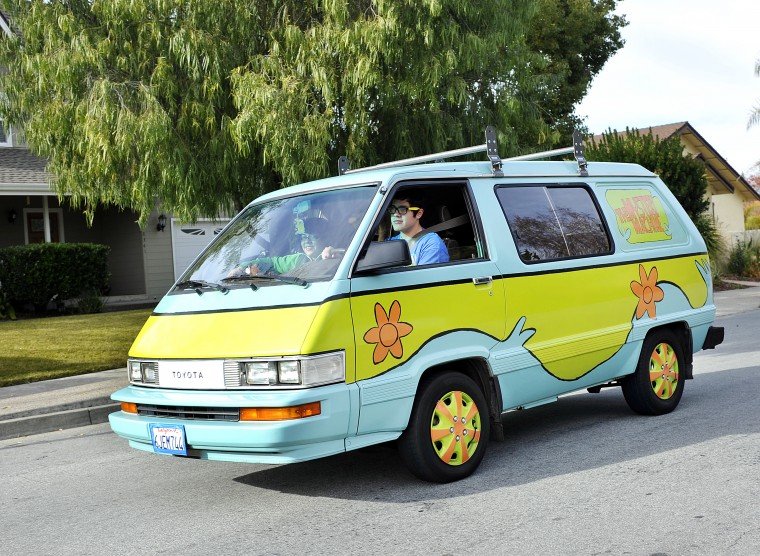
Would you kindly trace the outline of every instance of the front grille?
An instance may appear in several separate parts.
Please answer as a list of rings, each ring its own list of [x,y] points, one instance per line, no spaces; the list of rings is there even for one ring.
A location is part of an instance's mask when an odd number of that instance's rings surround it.
[[[215,407],[199,407],[169,406],[142,404],[137,405],[138,415],[145,416],[196,420],[215,421],[239,421],[239,408]]]
[[[242,377],[240,369],[240,363],[236,361],[225,360],[223,365],[225,386],[226,388],[239,387],[242,385]]]

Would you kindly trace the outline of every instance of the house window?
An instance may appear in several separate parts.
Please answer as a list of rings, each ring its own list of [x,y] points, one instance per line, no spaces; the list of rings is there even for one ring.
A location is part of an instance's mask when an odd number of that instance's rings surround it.
[[[43,210],[24,208],[25,242],[27,244],[45,242],[44,227],[44,215]],[[64,235],[63,216],[62,209],[59,208],[49,209],[50,234],[52,243],[61,243],[65,242]]]

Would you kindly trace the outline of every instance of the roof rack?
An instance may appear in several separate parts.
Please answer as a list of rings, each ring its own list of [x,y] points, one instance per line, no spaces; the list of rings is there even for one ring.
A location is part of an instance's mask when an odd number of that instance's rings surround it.
[[[464,156],[481,152],[486,152],[492,167],[492,171],[495,176],[502,176],[502,160],[498,154],[495,128],[488,125],[485,129],[486,143],[479,145],[399,160],[356,169],[350,169],[349,159],[345,156],[341,156],[338,161],[339,175],[349,174],[381,169],[406,166],[430,162],[441,162],[446,159]],[[583,136],[576,129],[573,133],[573,146],[512,157],[504,159],[510,161],[516,161],[539,160],[573,153],[578,164],[580,176],[587,176],[587,162],[584,155]]]

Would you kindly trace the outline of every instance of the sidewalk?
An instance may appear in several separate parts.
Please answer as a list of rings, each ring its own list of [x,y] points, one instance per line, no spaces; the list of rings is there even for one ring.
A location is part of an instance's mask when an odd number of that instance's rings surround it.
[[[112,393],[128,384],[126,368],[122,368],[83,375],[0,388],[0,440],[41,433],[56,430],[106,422],[110,413],[119,409],[119,405],[109,398]],[[749,288],[716,292],[714,296],[718,318],[760,308],[760,283],[739,282]]]

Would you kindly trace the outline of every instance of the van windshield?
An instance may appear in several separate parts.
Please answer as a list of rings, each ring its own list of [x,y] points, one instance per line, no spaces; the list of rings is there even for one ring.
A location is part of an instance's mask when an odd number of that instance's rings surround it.
[[[203,283],[220,284],[228,288],[240,284],[266,285],[331,280],[367,209],[376,190],[374,185],[320,192],[270,201],[248,207],[214,241],[198,260],[188,268],[178,283]]]

